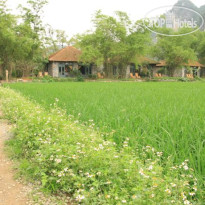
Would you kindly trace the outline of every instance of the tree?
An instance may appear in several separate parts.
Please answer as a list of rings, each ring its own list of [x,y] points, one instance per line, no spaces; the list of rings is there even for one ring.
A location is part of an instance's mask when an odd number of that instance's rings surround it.
[[[22,15],[23,21],[21,17],[17,16],[11,14],[6,5],[7,1],[5,0],[0,0],[0,48],[1,46],[0,53],[0,58],[1,66],[5,72],[5,69],[9,70],[9,74],[15,73],[18,71],[23,74],[25,74],[35,68],[39,68],[45,61],[45,59],[42,59],[43,53],[43,47],[40,35],[41,28],[38,24],[39,23],[41,24],[40,12],[39,8],[43,8],[38,6],[37,5],[37,1],[27,1],[31,4],[36,8],[26,10],[28,11]],[[36,13],[27,12],[30,11],[36,11]]]
[[[25,23],[30,25],[31,27],[37,35],[38,37],[40,34],[44,29],[42,21],[42,18],[43,10],[44,6],[49,2],[46,0],[28,0],[27,2],[28,6],[26,7],[21,6],[23,5],[19,5],[19,7],[22,11],[22,17]]]
[[[14,15],[9,14],[9,10],[8,10],[6,5],[7,1],[5,0],[1,0],[0,3],[0,48],[1,46],[0,52],[0,56],[1,66],[5,72],[6,69],[10,70],[9,69],[11,68],[13,59],[13,55],[15,51],[16,47],[15,46],[16,38],[14,30],[15,28],[16,23],[16,19]]]
[[[186,63],[190,60],[196,60],[197,58],[195,51],[193,47],[193,43],[195,40],[194,35],[187,35],[185,36],[177,36],[173,37],[169,36],[159,36],[157,37],[157,41],[156,43],[151,50],[152,55],[160,60],[165,60],[169,74],[169,76],[173,76],[176,69],[181,68],[182,65]],[[175,34],[177,33],[173,33],[170,29],[164,29],[163,33]],[[184,29],[178,31],[178,35],[180,33],[184,33]]]
[[[56,32],[57,44],[61,46],[63,48],[65,44],[69,43],[68,42],[68,37],[65,31],[61,30],[55,30]]]
[[[48,2],[47,0],[28,0],[27,2],[28,6],[24,8],[21,4],[19,7],[22,11],[22,18],[24,21],[24,26],[30,28],[30,38],[32,35],[32,41],[33,45],[30,47],[32,48],[29,54],[29,57],[33,59],[32,60],[33,66],[35,70],[42,70],[43,68],[44,63],[46,60],[44,53],[44,35],[45,31],[44,26],[42,22],[43,9],[44,7]]]
[[[102,14],[99,10],[95,15],[93,21],[95,30],[82,35],[78,35],[75,39],[77,43],[76,44],[82,51],[81,60],[86,63],[94,63],[98,65],[103,64],[106,75],[109,77],[112,75],[112,66],[114,65],[118,67],[121,76],[125,76],[127,67],[135,58],[137,54],[142,54],[146,51],[146,47],[147,47],[150,41],[150,33],[143,28],[141,21],[137,22],[133,24],[126,13],[119,11],[115,13],[115,17],[110,16]]]
[[[197,55],[198,58],[202,64],[205,64],[205,31],[199,31],[197,32],[196,32],[194,36],[195,36],[195,40],[193,44],[195,46],[193,46]]]
[[[47,24],[45,27],[45,31],[43,40],[45,47],[44,45],[44,50],[47,56],[48,56],[53,53],[57,52],[60,49],[58,48],[62,48],[67,45],[68,45],[68,37],[65,31],[61,30],[57,30],[52,28],[51,26]]]

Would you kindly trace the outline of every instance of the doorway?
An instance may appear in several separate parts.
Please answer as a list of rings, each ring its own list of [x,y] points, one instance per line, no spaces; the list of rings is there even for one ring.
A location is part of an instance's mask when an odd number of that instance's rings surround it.
[[[61,64],[59,66],[59,75],[57,76],[61,77],[65,77],[65,65]]]

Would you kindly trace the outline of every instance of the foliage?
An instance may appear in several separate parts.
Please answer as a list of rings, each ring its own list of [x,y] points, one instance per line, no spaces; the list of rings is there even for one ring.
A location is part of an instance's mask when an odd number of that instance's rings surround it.
[[[183,36],[172,37],[168,36],[162,36],[158,37],[158,39],[156,43],[151,50],[153,56],[156,57],[161,60],[165,60],[167,65],[167,70],[169,74],[169,76],[173,76],[175,69],[181,68],[185,63],[188,63],[188,60],[195,60],[197,59],[195,51],[192,47],[193,41],[195,40],[194,35],[189,34],[191,35]],[[175,34],[184,33],[184,29],[182,29],[178,32],[172,33],[171,29],[167,29],[163,28],[163,33]]]
[[[120,11],[116,12],[116,17],[108,16],[101,13],[101,11],[97,11],[95,16],[93,20],[95,30],[82,35],[78,35],[75,40],[76,44],[82,51],[81,60],[86,63],[94,63],[97,65],[101,65],[103,64],[105,68],[105,72],[108,77],[112,74],[111,70],[113,65],[118,66],[122,76],[125,76],[126,67],[130,62],[135,60],[137,54],[143,54],[150,42],[150,36],[149,32],[142,27],[142,23],[143,22],[139,21],[133,24],[126,13]]]
[[[121,148],[126,137],[130,138],[129,144],[133,150],[142,150],[142,146],[149,145],[163,152],[165,157],[171,156],[173,163],[181,163],[188,158],[191,166],[195,171],[195,175],[198,179],[200,184],[204,184],[205,168],[205,152],[203,145],[205,128],[204,113],[204,107],[203,105],[205,100],[204,89],[205,84],[203,82],[187,83],[176,82],[179,78],[162,77],[153,79],[157,82],[140,83],[129,82],[116,82],[110,83],[98,82],[74,83],[26,84],[10,84],[9,87],[17,90],[37,101],[47,108],[50,104],[55,102],[55,98],[59,98],[59,106],[67,110],[67,113],[74,115],[76,119],[80,120],[82,123],[89,124],[89,120],[93,120],[96,125],[95,129],[101,131],[105,139],[109,139],[115,142]],[[159,83],[156,81],[165,81]]]
[[[35,103],[8,89],[0,88],[1,107],[7,119],[16,124],[15,129],[15,137],[9,143],[14,152],[14,156],[19,158],[22,162],[21,167],[35,180],[40,180],[41,186],[53,192],[60,191],[67,194],[71,194],[78,203],[87,204],[121,204],[125,203],[132,204],[182,204],[197,203],[196,199],[197,191],[197,182],[193,175],[193,170],[189,168],[187,159],[181,164],[173,166],[169,158],[166,159],[166,166],[161,166],[162,153],[149,146],[143,147],[143,151],[133,152],[129,145],[129,137],[124,140],[122,148],[117,150],[115,142],[104,140],[100,133],[93,131],[92,121],[89,127],[81,125],[78,121],[74,121],[73,116],[67,116],[64,111],[57,107],[58,99],[55,99],[56,103],[52,105],[51,110],[47,111]]]
[[[82,75],[78,75],[76,79],[76,81],[80,82],[84,82],[84,79]]]
[[[28,1],[29,7],[22,7],[22,15],[21,17],[13,15],[8,10],[6,5],[6,1],[0,0],[0,11],[1,9],[0,18],[0,44],[1,48],[0,53],[1,64],[3,69],[8,69],[11,77],[11,73],[21,72],[26,75],[35,69],[41,70],[44,65],[45,58],[43,57],[42,44],[40,35],[42,32],[42,22],[41,17],[42,11],[45,1]]]
[[[70,76],[73,77],[77,77],[82,75],[80,71],[81,70],[73,70],[70,72]]]
[[[93,79],[97,79],[97,75],[95,74],[90,74],[89,73],[88,78]]]
[[[48,56],[56,52],[61,48],[62,48],[68,44],[68,37],[64,30],[53,29],[48,23],[46,26],[45,24],[45,31],[43,40],[44,46],[44,51],[46,54]]]

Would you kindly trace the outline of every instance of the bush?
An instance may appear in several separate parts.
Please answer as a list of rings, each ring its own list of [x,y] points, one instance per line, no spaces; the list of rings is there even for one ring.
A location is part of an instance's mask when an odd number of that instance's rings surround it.
[[[0,80],[3,80],[3,76],[0,75]]]
[[[148,77],[149,73],[145,71],[141,71],[140,74],[141,77]]]
[[[80,71],[78,70],[73,70],[70,72],[70,76],[73,77],[77,77],[82,75]]]
[[[166,75],[167,73],[167,68],[164,67],[160,69],[156,72],[159,74],[161,74]]]
[[[14,70],[11,75],[12,75],[13,78],[22,78],[23,74],[23,71],[19,70]]]
[[[188,204],[196,200],[197,183],[193,175],[193,170],[188,167],[188,161],[183,162],[182,164],[171,167],[171,157],[163,160],[167,163],[162,165],[163,154],[149,146],[144,147],[142,152],[134,151],[129,146],[129,137],[124,142],[122,148],[117,149],[115,143],[103,139],[101,133],[95,132],[92,124],[88,127],[82,125],[71,116],[67,116],[65,112],[57,107],[58,99],[56,99],[56,103],[48,111],[42,108],[42,107],[9,89],[4,88],[0,88],[0,96],[2,109],[7,119],[16,124],[15,129],[15,137],[8,143],[13,150],[15,158],[22,159],[23,171],[35,180],[41,181],[41,186],[53,192],[59,191],[71,195],[78,203],[89,204],[148,204]]]
[[[53,78],[54,80],[54,82],[71,82],[75,81],[75,78],[67,77],[65,78]]]
[[[84,82],[84,79],[82,75],[78,75],[76,79],[76,81],[80,82]]]
[[[178,81],[183,82],[188,82],[190,80],[186,78],[179,78]]]
[[[89,73],[88,78],[93,79],[97,79],[97,75],[95,74],[90,74]]]

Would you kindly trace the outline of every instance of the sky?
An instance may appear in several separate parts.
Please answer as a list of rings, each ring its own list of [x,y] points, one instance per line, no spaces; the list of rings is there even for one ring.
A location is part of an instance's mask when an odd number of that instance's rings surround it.
[[[127,12],[133,21],[146,17],[145,16],[149,11],[158,7],[164,6],[173,5],[178,1],[176,0],[156,0],[158,1],[150,0],[49,0],[49,2],[46,6],[44,10],[44,23],[49,24],[55,29],[65,30],[70,38],[74,35],[78,33],[82,33],[92,28],[91,20],[95,12],[100,9],[104,14],[113,15],[114,11],[123,11]],[[26,0],[8,0],[8,7],[13,10],[14,13],[18,13],[17,9],[16,9],[19,4],[26,5]],[[192,2],[199,7],[205,4],[204,0],[193,0]]]

